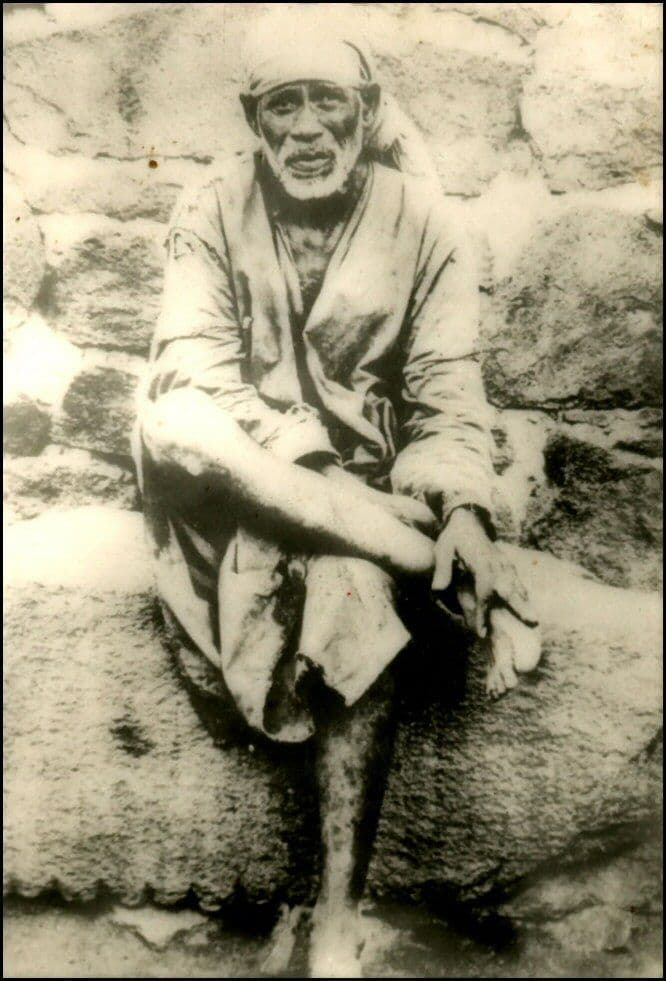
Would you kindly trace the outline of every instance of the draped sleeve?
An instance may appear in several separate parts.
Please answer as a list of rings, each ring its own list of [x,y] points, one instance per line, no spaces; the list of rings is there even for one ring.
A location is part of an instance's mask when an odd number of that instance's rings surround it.
[[[438,209],[433,209],[425,224],[406,324],[406,347],[402,383],[402,421],[399,450],[391,474],[393,490],[422,499],[437,510],[445,522],[457,506],[472,506],[480,510],[491,528],[493,524],[492,490],[493,478],[490,450],[490,410],[485,397],[478,352],[479,297],[475,258],[469,244],[458,233],[452,234]]]

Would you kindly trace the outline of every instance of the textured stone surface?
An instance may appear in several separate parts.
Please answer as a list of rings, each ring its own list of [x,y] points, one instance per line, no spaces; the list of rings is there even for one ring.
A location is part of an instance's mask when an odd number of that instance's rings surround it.
[[[17,523],[7,530],[6,571],[7,583],[17,587],[38,586],[80,593],[82,602],[87,591],[95,595],[117,594],[120,598],[147,594],[153,585],[141,516],[115,507],[98,505],[58,510],[53,509],[32,520]]]
[[[484,325],[484,344],[489,350],[483,368],[490,398],[499,405],[518,407],[575,405],[579,407],[634,407],[657,405],[661,402],[661,339],[662,311],[660,287],[662,240],[643,217],[589,208],[567,210],[558,220],[542,224],[517,260],[513,269],[494,287],[493,312]]]
[[[21,456],[33,456],[39,454],[49,442],[51,426],[51,416],[48,407],[24,395],[3,406],[3,452],[10,455]]]
[[[538,878],[501,907],[502,914],[509,916],[520,931],[522,955],[529,958],[531,952],[540,958],[544,976],[600,976],[600,962],[610,958],[609,971],[614,972],[612,961],[622,960],[633,950],[641,950],[647,956],[643,968],[626,976],[658,977],[662,972],[660,948],[652,945],[650,937],[659,937],[662,908],[662,842],[658,821],[639,845],[595,863],[581,867],[566,865],[558,871]],[[571,971],[577,961],[578,970]]]
[[[130,455],[130,437],[135,418],[135,395],[140,367],[134,360],[126,362],[112,358],[104,359],[99,355],[86,364],[76,376],[69,387],[54,420],[53,440],[58,443],[106,454]]]
[[[207,167],[190,160],[162,158],[156,159],[119,160],[111,158],[89,158],[78,155],[59,155],[31,145],[23,145],[10,135],[5,136],[5,169],[12,175],[33,212],[39,214],[99,214],[125,221],[142,218],[165,222],[168,218],[180,189],[186,184],[197,180]]]
[[[571,432],[576,438],[586,440],[602,448],[639,455],[649,459],[661,458],[663,454],[663,411],[659,408],[650,409],[646,408],[634,412],[621,410],[605,411],[588,411],[577,409],[566,410],[560,414],[559,418],[563,425],[571,427]]]
[[[6,510],[14,520],[33,518],[53,507],[67,507],[103,503],[131,509],[137,507],[137,492],[134,477],[129,471],[96,458],[86,451],[50,445],[37,457],[6,458],[3,467],[3,499]]]
[[[661,584],[662,521],[661,516],[662,474],[662,411],[645,409],[633,411],[621,410],[569,410],[550,414],[532,411],[507,411],[498,413],[494,433],[498,445],[496,483],[500,500],[506,503],[507,518],[500,530],[503,538],[548,551],[561,558],[578,562],[608,584],[632,588],[658,588]]]
[[[241,131],[240,107],[221,99],[221,114],[213,123],[209,109],[210,101],[201,97],[203,92],[224,92],[238,67],[240,13],[227,5],[222,13],[206,6],[189,9],[167,4],[162,11],[118,19],[95,29],[67,32],[13,46],[8,55],[8,73],[13,84],[7,93],[8,117],[16,138],[52,151],[76,151],[91,156],[104,154],[121,158],[196,154],[208,157],[228,145],[230,125],[233,133]],[[84,91],[77,81],[84,71],[89,80]]]
[[[103,508],[81,509],[37,518],[11,528],[10,554],[17,557],[8,572],[6,688],[9,692],[6,883],[29,894],[52,880],[69,896],[92,896],[100,879],[124,899],[138,899],[148,882],[160,902],[176,901],[191,885],[204,902],[213,903],[245,892],[254,900],[303,890],[304,858],[312,853],[312,811],[301,759],[295,768],[297,792],[275,755],[235,734],[229,709],[207,703],[208,728],[204,728],[165,654],[150,599],[139,516]],[[474,656],[466,686],[425,666],[427,684],[407,693],[370,881],[374,892],[424,898],[444,906],[454,899],[477,900],[558,858],[573,862],[640,839],[642,822],[655,812],[659,780],[648,750],[660,728],[659,605],[657,597],[597,585],[566,564],[532,553],[515,553],[529,578],[546,637],[545,660],[536,675],[505,700],[489,704],[483,694],[480,659]]]
[[[17,185],[9,180],[5,180],[3,186],[4,197],[3,218],[3,302],[10,307],[15,306],[29,310],[39,290],[45,270],[45,252],[39,227]]]
[[[663,848],[656,824],[641,844],[593,867],[577,868],[567,864],[554,874],[546,874],[522,890],[502,907],[518,923],[551,928],[553,924],[560,923],[565,927],[573,915],[606,907],[610,914],[624,914],[644,916],[658,916],[661,912],[662,898],[655,886],[659,884]]]
[[[142,353],[147,351],[159,310],[164,259],[162,244],[165,233],[162,225],[145,221],[123,223],[102,217],[54,216],[41,218],[51,273],[41,297],[42,310],[49,321],[60,333],[76,343]]]
[[[502,912],[510,917],[528,933],[547,935],[569,950],[586,954],[618,950],[630,946],[631,938],[650,917],[659,917],[662,911],[661,877],[663,851],[657,822],[642,843],[595,865],[579,867],[566,866],[555,874],[545,875],[522,890],[501,907]]]
[[[648,589],[660,587],[661,582],[663,534],[661,507],[663,480],[661,468],[640,455],[627,456],[621,452],[614,453],[576,437],[577,426],[569,432],[554,432],[547,440],[544,453],[546,485],[530,504],[522,539],[532,546],[580,563],[603,580],[614,585]]]
[[[421,5],[404,11],[400,31],[383,45],[377,44],[377,63],[388,90],[394,92],[425,135],[445,192],[463,195],[476,194],[500,172],[525,172],[531,165],[531,151],[518,122],[518,102],[524,75],[527,70],[527,56],[520,39],[486,23],[477,22],[455,10],[440,8],[433,11]],[[371,37],[378,28],[366,14]],[[419,72],[411,70],[414,58],[418,58]]]
[[[551,187],[559,192],[585,187],[596,189],[638,180],[642,182],[658,181],[661,162],[660,91],[660,15],[656,4],[581,4],[576,11],[570,7],[561,24],[544,29],[536,36],[534,70],[526,82],[520,109],[524,126],[533,139]]]
[[[112,908],[103,903],[57,909],[52,904],[8,898],[4,905],[4,971],[13,977],[60,975],[71,977],[108,977],[117,972],[119,963],[131,977],[256,977],[271,944],[266,934],[236,928],[223,918],[204,919],[188,910],[166,911],[147,904],[134,909]],[[662,970],[660,923],[656,916],[632,916],[632,936],[626,949],[592,954],[589,948],[574,952],[542,932],[521,930],[521,942],[499,950],[476,940],[422,909],[374,903],[362,918],[366,941],[361,957],[364,977],[481,978],[603,977],[616,978],[660,977]],[[305,972],[305,952],[297,948],[291,971],[299,977]],[[159,933],[178,931],[167,945],[158,944]],[[617,864],[627,870],[626,860],[619,858]]]

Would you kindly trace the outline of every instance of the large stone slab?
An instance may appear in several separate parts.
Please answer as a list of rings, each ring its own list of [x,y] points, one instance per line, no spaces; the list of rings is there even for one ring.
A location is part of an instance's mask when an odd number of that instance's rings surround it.
[[[23,145],[10,137],[5,144],[5,165],[12,173],[33,213],[79,215],[99,214],[125,221],[141,218],[163,222],[168,220],[179,192],[185,184],[199,179],[206,166],[187,160],[156,159],[118,160],[107,158],[87,158],[77,155],[58,155],[33,146]]]
[[[54,416],[53,441],[72,447],[109,455],[131,456],[130,439],[136,415],[136,394],[143,365],[140,359],[96,352],[91,353],[69,386]]]
[[[532,73],[526,82],[521,103],[522,122],[533,141],[552,190],[560,192],[586,187],[596,189],[638,180],[645,183],[660,181],[661,153],[660,66],[660,12],[655,4],[625,4],[551,5],[565,8],[561,23],[543,28],[535,38],[535,59]]]
[[[33,456],[39,454],[49,442],[52,420],[48,407],[25,395],[19,395],[15,400],[3,406],[3,452],[8,455],[21,456]]]
[[[14,520],[33,518],[54,507],[69,507],[103,503],[131,509],[137,505],[137,491],[133,474],[128,470],[96,458],[88,452],[50,444],[38,456],[18,458],[6,458],[3,465],[3,498],[5,517]]]
[[[159,902],[175,902],[191,890],[208,906],[244,897],[254,901],[303,896],[316,835],[306,758],[271,750],[233,728],[233,712],[225,703],[201,702],[196,712],[164,648],[149,592],[150,578],[138,515],[107,508],[83,508],[44,516],[12,527],[6,537],[8,589],[6,606],[8,711],[6,718],[6,887],[29,895],[53,884],[69,897],[91,897],[102,883],[124,901],[137,901],[149,887]],[[464,684],[451,660],[421,665],[405,701],[369,884],[375,893],[424,898],[441,906],[457,900],[477,901],[501,893],[522,877],[562,858],[583,860],[639,839],[657,805],[659,776],[650,754],[660,727],[660,604],[656,595],[606,588],[584,577],[577,568],[538,553],[512,551],[530,584],[545,632],[545,657],[537,673],[503,701],[491,703],[484,697],[481,659],[474,655]]]
[[[147,351],[159,311],[164,260],[163,243],[166,233],[162,224],[140,220],[125,223],[98,216],[52,215],[40,220],[45,237],[50,276],[41,294],[42,310],[58,332],[75,343],[142,354]]]
[[[663,462],[662,411],[647,409],[641,410],[571,410],[550,414],[532,411],[505,411],[498,414],[494,432],[498,445],[496,460],[498,497],[506,505],[507,519],[500,529],[502,537],[579,563],[604,582],[628,588],[651,589],[662,586],[662,523],[661,510]]]
[[[40,229],[15,181],[4,179],[3,184],[4,199],[3,218],[3,303],[10,308],[17,307],[26,311],[30,309],[40,289],[46,266],[45,252]]]
[[[662,325],[661,276],[662,236],[645,216],[591,207],[570,208],[553,220],[542,221],[510,269],[495,285],[492,306],[482,327],[485,352],[484,373],[488,395],[497,405],[514,408],[575,406],[579,408],[634,407],[661,405],[661,335]]]
[[[661,506],[663,491],[663,476],[661,462],[619,452],[613,453],[576,438],[575,427],[569,432],[556,432],[548,438],[544,451],[546,483],[543,493],[530,502],[523,539],[533,546],[578,562],[605,581],[617,585],[648,589],[661,587],[663,534]]]

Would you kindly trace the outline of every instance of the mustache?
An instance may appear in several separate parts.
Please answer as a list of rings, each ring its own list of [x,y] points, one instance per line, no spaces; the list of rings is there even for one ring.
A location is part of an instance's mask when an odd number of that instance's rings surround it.
[[[310,147],[291,151],[286,154],[283,159],[288,164],[304,162],[331,160],[336,156],[337,149],[329,147]]]

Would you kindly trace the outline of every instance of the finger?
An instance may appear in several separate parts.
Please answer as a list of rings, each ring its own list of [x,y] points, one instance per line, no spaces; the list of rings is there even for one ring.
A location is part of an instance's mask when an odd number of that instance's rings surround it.
[[[446,590],[452,581],[455,556],[455,545],[453,539],[448,536],[444,535],[437,542],[435,548],[435,571],[432,582],[432,590]]]

